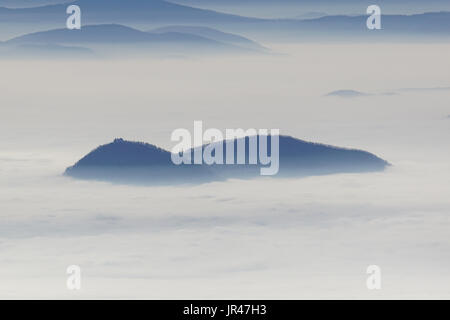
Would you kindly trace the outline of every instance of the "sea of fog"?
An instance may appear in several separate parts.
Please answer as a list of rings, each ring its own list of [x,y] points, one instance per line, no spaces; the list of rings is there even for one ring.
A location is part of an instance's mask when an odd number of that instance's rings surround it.
[[[420,44],[384,45],[316,44],[272,47],[277,54],[262,56],[137,60],[53,61],[0,61],[0,292],[0,298],[140,298],[163,299],[227,298],[234,299],[358,298],[369,299],[394,298],[450,298],[450,116],[450,49],[450,45]],[[364,149],[389,161],[393,165],[383,172],[363,174],[343,174],[297,179],[275,179],[235,180],[192,186],[142,187],[76,180],[61,176],[64,170],[98,145],[111,142],[116,137],[147,142],[171,149],[170,133],[177,128],[193,129],[193,120],[203,120],[204,126],[219,128],[279,128],[281,133],[310,141]],[[66,267],[77,264],[82,269],[82,290],[70,292],[66,286]],[[366,286],[366,267],[377,264],[382,269],[382,290],[369,291]],[[355,98],[325,97],[327,93],[341,89],[354,89],[368,95]]]

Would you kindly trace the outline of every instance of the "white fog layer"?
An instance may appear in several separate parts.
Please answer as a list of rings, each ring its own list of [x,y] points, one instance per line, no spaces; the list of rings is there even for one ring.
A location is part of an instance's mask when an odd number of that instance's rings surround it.
[[[450,58],[450,45],[434,44],[310,44],[271,47],[277,55],[178,59],[55,61],[36,60],[0,61],[0,298],[276,299],[325,298],[450,298],[450,147]],[[206,128],[278,128],[282,134],[309,141],[365,150],[386,160],[393,165],[381,173],[341,174],[294,179],[275,179],[235,180],[191,186],[142,187],[76,180],[62,175],[64,171],[94,148],[119,138],[150,143],[171,150],[170,133],[177,128],[192,130],[194,120],[202,120]],[[66,289],[66,267],[78,264],[82,270],[82,291],[74,292]],[[379,265],[382,271],[382,291],[368,291],[366,285],[368,265]],[[325,95],[338,90],[353,90],[368,94],[351,98]]]

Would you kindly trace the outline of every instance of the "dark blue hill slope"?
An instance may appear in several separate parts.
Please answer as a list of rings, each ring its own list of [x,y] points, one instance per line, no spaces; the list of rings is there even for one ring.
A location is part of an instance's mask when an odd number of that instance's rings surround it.
[[[208,182],[233,178],[241,179],[259,177],[261,164],[249,164],[249,137],[232,140],[236,150],[240,142],[245,142],[245,151],[246,165],[240,165],[176,165],[172,163],[170,152],[147,143],[133,142],[117,139],[112,143],[101,146],[91,152],[66,170],[65,174],[76,178],[101,180],[124,183],[151,184],[168,184]],[[339,148],[327,145],[312,143],[285,136],[279,136],[279,173],[272,177],[298,177],[312,175],[357,172],[370,172],[383,170],[389,164],[385,161],[368,152],[352,149]],[[223,158],[225,163],[226,155],[226,143],[216,143],[216,147],[223,147]],[[257,140],[264,138],[268,143],[268,154],[271,155],[271,143],[267,136],[258,136]],[[191,149],[188,153],[193,154],[195,149]],[[235,164],[238,156],[235,151]],[[201,148],[204,149],[209,145],[205,145]]]

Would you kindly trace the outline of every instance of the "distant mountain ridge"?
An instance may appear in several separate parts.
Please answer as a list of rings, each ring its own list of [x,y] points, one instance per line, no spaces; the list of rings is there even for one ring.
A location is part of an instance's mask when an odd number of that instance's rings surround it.
[[[350,90],[349,89],[345,90],[339,90],[333,91],[325,95],[328,96],[334,96],[346,98],[352,98],[364,96],[370,95],[369,94],[362,92],[354,90]]]
[[[435,37],[450,37],[450,12],[436,12],[408,15],[395,15],[383,14],[382,19],[382,30],[368,30],[366,26],[367,16],[363,10],[359,16],[336,15],[304,20],[294,19],[266,19],[249,17],[196,8],[160,0],[79,0],[72,2],[82,8],[82,15],[83,25],[103,24],[120,24],[147,30],[176,25],[209,27],[218,28],[227,32],[241,33],[254,38],[256,34],[259,39],[283,40],[284,38],[294,40],[346,39],[375,40],[404,39],[408,40]],[[33,8],[11,9],[0,8],[0,22],[4,24],[9,22],[29,26],[33,24],[37,26],[44,21],[46,25],[52,25],[59,29],[65,21],[67,4],[57,4]]]
[[[153,29],[148,32],[155,33],[159,33],[174,32],[186,34],[190,34],[199,36],[215,40],[240,46],[247,48],[258,50],[267,50],[262,46],[254,41],[242,36],[230,33],[223,32],[209,27],[197,26],[169,26]]]
[[[67,168],[65,175],[82,179],[90,179],[124,183],[155,184],[192,183],[219,181],[232,178],[237,179],[242,179],[259,177],[261,165],[248,165],[249,153],[248,137],[233,140],[236,151],[238,142],[243,139],[245,143],[247,164],[243,165],[205,165],[175,165],[172,161],[170,152],[147,143],[132,142],[121,139],[115,139],[112,143],[100,146],[88,154],[71,167]],[[321,144],[307,142],[287,136],[279,136],[279,159],[280,171],[275,177],[296,177],[351,172],[369,172],[382,170],[389,165],[386,161],[370,153],[361,150],[340,148]],[[225,144],[223,144],[223,155],[226,159],[226,151]],[[269,141],[268,146],[269,153],[271,153],[271,145]],[[268,138],[265,136],[258,136],[257,139]],[[193,154],[195,149],[191,149],[188,153]],[[203,150],[209,145],[203,145]]]
[[[57,4],[73,2],[73,0],[0,0],[0,7],[15,8],[22,8],[35,7],[48,5],[53,4]]]
[[[377,0],[376,2],[356,0],[338,0],[340,1],[332,0],[173,0],[173,2],[188,5],[202,6],[203,5],[219,5],[223,6],[227,5],[239,8],[241,6],[250,6],[248,7],[264,5],[281,6],[292,5],[296,5],[300,8],[303,6],[307,8],[316,8],[337,7],[344,6],[345,9],[351,6],[356,10],[359,8],[367,8],[367,5],[374,4],[391,9],[391,7],[402,7],[409,6],[414,7],[431,7],[434,9],[442,9],[440,10],[450,9],[450,5],[447,0],[429,0],[425,1],[421,0]]]
[[[149,33],[137,30],[133,28],[117,24],[108,24],[106,25],[88,25],[79,30],[69,30],[65,28],[58,29],[33,33],[17,37],[5,42],[8,43],[94,43],[137,43],[154,42],[177,41],[187,41],[213,43],[213,40],[190,34],[183,34],[175,32],[155,33]]]
[[[194,23],[211,22],[225,20],[228,22],[249,21],[259,20],[235,15],[221,13],[211,10],[200,9],[177,4],[162,0],[76,0],[69,4],[78,5],[82,10],[84,23],[88,24],[111,23],[144,22],[152,23],[157,22],[173,23],[177,24],[185,22]],[[29,22],[38,21],[44,19],[56,22],[61,20],[61,16],[65,16],[67,4],[57,4],[38,7],[10,9],[0,8],[0,16],[3,21],[13,21],[18,22],[23,19]]]
[[[66,28],[37,32],[16,37],[3,43],[3,47],[10,47],[20,45],[37,46],[51,46],[55,47],[68,46],[84,47],[92,52],[97,51],[105,55],[111,54],[110,47],[114,47],[113,53],[117,54],[121,52],[125,54],[150,54],[158,52],[183,54],[198,53],[263,53],[264,48],[256,43],[245,38],[247,41],[242,40],[243,46],[236,42],[226,42],[221,33],[215,30],[210,37],[195,34],[194,32],[184,32],[170,29],[166,31],[156,32],[146,32],[122,25],[114,24],[101,25],[88,25],[83,27],[79,30],[69,30]],[[241,38],[235,35],[228,34],[229,37]],[[34,53],[31,49],[30,56]],[[220,39],[216,41],[215,36]]]

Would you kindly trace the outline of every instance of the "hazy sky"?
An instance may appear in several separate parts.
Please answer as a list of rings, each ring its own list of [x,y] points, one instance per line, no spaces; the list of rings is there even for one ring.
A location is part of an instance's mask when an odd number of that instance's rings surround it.
[[[404,152],[409,152],[411,144],[418,140],[427,148],[440,149],[426,142],[431,139],[438,143],[448,131],[444,118],[450,113],[447,103],[449,91],[402,92],[400,88],[425,88],[448,87],[450,45],[389,45],[375,44],[353,45],[335,44],[286,46],[278,47],[268,44],[278,55],[209,58],[132,60],[57,61],[0,61],[1,72],[0,85],[2,89],[0,126],[2,150],[43,150],[50,147],[77,158],[90,149],[119,137],[150,142],[167,148],[171,147],[170,132],[179,127],[192,128],[194,120],[203,120],[206,127],[279,128],[282,133],[313,141],[368,149],[387,158],[391,158],[387,151],[395,143],[394,151],[404,143]],[[333,90],[353,89],[374,95],[351,100],[323,96]],[[413,139],[404,133],[409,129],[415,135]]]

